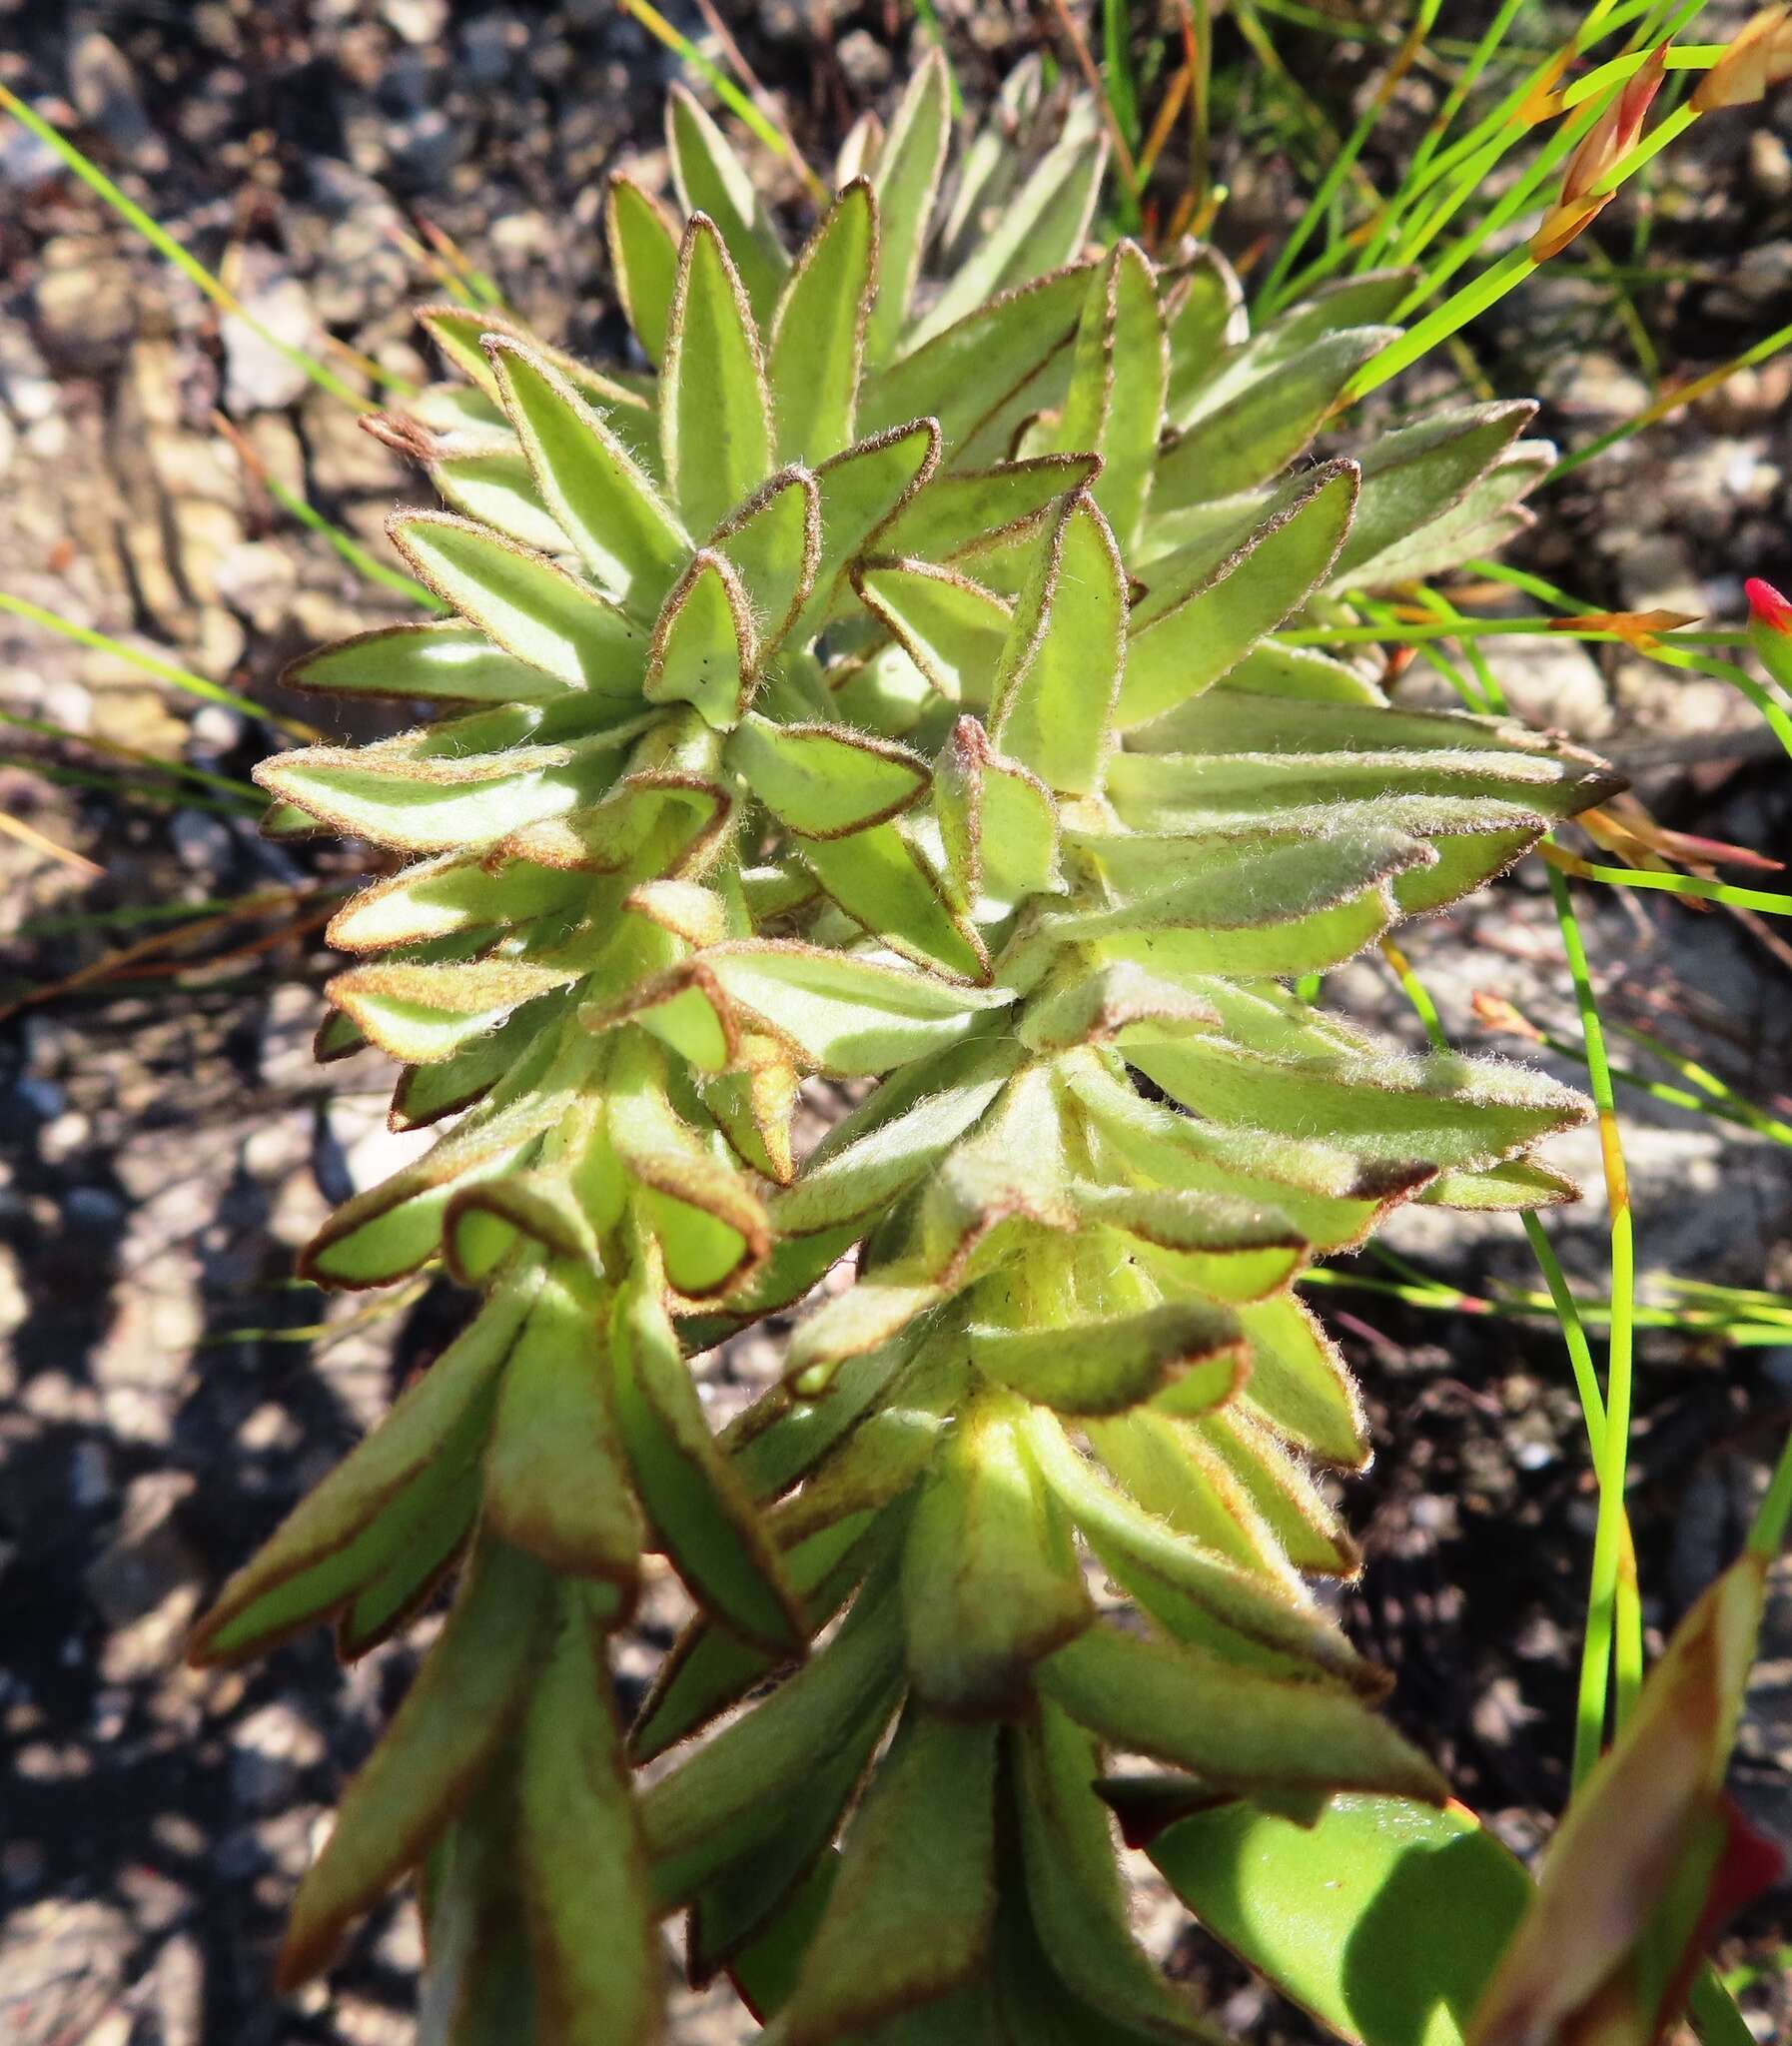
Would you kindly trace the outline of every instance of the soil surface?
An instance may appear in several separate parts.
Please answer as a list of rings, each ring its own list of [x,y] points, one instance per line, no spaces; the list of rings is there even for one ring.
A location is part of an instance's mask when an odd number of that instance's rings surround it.
[[[292,1256],[334,1203],[392,1169],[417,1141],[386,1132],[384,1063],[313,1064],[329,905],[365,868],[355,849],[266,844],[202,776],[242,779],[271,742],[267,724],[0,613],[0,710],[81,738],[0,729],[0,809],[100,871],[0,834],[0,2032],[29,2046],[391,2046],[408,2039],[419,1944],[411,1905],[394,1901],[325,1985],[277,2002],[268,1976],[285,1909],[345,1775],[368,1750],[431,1627],[345,1671],[319,1636],[236,1673],[184,1670],[182,1633],[217,1585],[450,1336],[465,1302],[444,1283],[370,1305],[292,1285]],[[658,106],[676,62],[608,0],[465,6],[443,0],[203,0],[181,7],[0,2],[0,79],[65,128],[282,337],[314,347],[324,335],[407,376],[432,375],[411,310],[439,293],[418,243],[426,222],[450,236],[540,331],[583,351],[616,347],[599,218],[606,169],[663,182]],[[154,256],[20,128],[0,126],[0,588],[241,691],[280,717],[330,716],[276,680],[299,650],[408,611],[280,510],[256,470],[298,491],[384,560],[384,518],[418,482],[340,406]],[[1367,1565],[1341,1605],[1356,1639],[1397,1673],[1391,1709],[1516,1847],[1534,1852],[1561,1803],[1594,1494],[1566,1360],[1552,1322],[1434,1313],[1342,1286],[1322,1296],[1369,1390],[1379,1457],[1345,1492]],[[1542,430],[1577,447],[1648,402],[1651,359],[1669,382],[1696,376],[1792,318],[1792,101],[1759,120],[1708,121],[1663,162],[1645,210],[1621,200],[1591,245],[1652,268],[1628,326],[1584,265],[1560,265],[1469,333],[1487,390],[1543,396]],[[1792,357],[1746,372],[1550,492],[1514,558],[1604,608],[1665,606],[1735,622],[1745,573],[1792,585]],[[1726,1351],[1665,1331],[1641,1340],[1632,1503],[1652,1645],[1732,1554],[1792,1414],[1792,1346]],[[1524,640],[1497,668],[1520,712],[1610,750],[1663,824],[1787,855],[1792,783],[1734,691],[1611,648]],[[1792,1113],[1788,935],[1648,896],[1587,895],[1588,943],[1607,1016],[1649,1028],[1781,1117]],[[1646,1300],[1664,1301],[1660,1275],[1792,1291],[1792,1172],[1783,1146],[1629,1092],[1623,1104]],[[913,10],[892,0],[722,0],[721,15],[814,161],[860,109],[889,106],[916,48]],[[1485,1032],[1470,998],[1502,993],[1551,1034],[1577,1038],[1555,927],[1535,863],[1487,897],[1413,931],[1408,948],[1457,1042],[1571,1063]],[[1218,236],[1241,261],[1296,214],[1309,168],[1223,22],[1216,169],[1232,190]],[[1779,1575],[1733,1783],[1755,1822],[1792,1846],[1792,1574]],[[1155,1945],[1244,2038],[1314,2037],[1141,1878],[1137,1907]],[[1539,1283],[1517,1226],[1412,1212],[1390,1247],[1469,1295]],[[962,90],[977,105],[1053,11],[939,0]],[[1742,1922],[1724,1957],[1754,1972],[1744,2003],[1760,2039],[1792,2033],[1783,1889]],[[1576,1286],[1595,1298],[1607,1284],[1597,1145],[1584,1133],[1559,1148],[1589,1197],[1549,1223]],[[1385,58],[1359,41],[1290,35],[1290,65],[1346,128]],[[1417,66],[1365,166],[1376,177],[1424,128],[1439,85]],[[1328,998],[1411,1034],[1398,992],[1366,964],[1335,977]],[[705,1389],[722,1414],[774,1368],[764,1345],[720,1358]],[[681,2003],[680,2041],[735,2041],[748,2029],[722,1996]],[[679,1615],[662,1584],[620,1673],[636,1689]],[[208,903],[217,917],[183,934],[140,913]],[[768,168],[773,203],[801,219],[794,176]],[[1699,24],[1715,40],[1751,10],[1729,5]],[[1439,685],[1421,661],[1400,682],[1413,701]],[[178,782],[121,754],[201,770]]]

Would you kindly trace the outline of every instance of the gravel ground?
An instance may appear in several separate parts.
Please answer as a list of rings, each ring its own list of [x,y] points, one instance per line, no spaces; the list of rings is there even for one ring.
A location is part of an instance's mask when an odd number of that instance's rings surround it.
[[[32,2046],[262,2046],[407,2040],[418,1942],[409,1905],[391,1906],[328,1985],[276,2004],[266,1986],[284,1909],[340,1781],[370,1745],[428,1633],[343,1671],[318,1639],[236,1674],[183,1671],[177,1644],[205,1597],[451,1333],[458,1303],[443,1286],[372,1311],[287,1285],[292,1253],[335,1202],[396,1164],[377,1059],[318,1069],[309,1054],[325,973],[315,892],[353,877],[351,853],[275,848],[202,802],[162,809],[35,773],[10,746],[0,805],[105,869],[97,880],[0,836],[0,1743],[8,1786],[0,1865],[0,2029]],[[528,320],[579,349],[613,343],[598,219],[604,168],[662,177],[656,110],[670,62],[610,1],[451,7],[444,0],[207,0],[181,8],[0,3],[0,79],[66,125],[285,338],[337,337],[394,369],[423,376],[409,310],[434,287],[404,242],[424,217],[459,240]],[[16,595],[144,645],[292,715],[320,714],[273,684],[283,661],[315,641],[401,613],[281,513],[211,424],[225,412],[261,463],[373,548],[414,480],[341,409],[154,259],[20,131],[0,134],[0,578]],[[1347,1617],[1399,1676],[1394,1709],[1516,1844],[1533,1847],[1561,1798],[1574,1626],[1594,1505],[1560,1344],[1507,1323],[1412,1315],[1370,1294],[1330,1296],[1372,1398],[1382,1455],[1350,1497],[1370,1562]],[[1743,573],[1792,579],[1792,361],[1749,373],[1556,492],[1521,558],[1596,602],[1738,615]],[[1653,1337],[1642,1346],[1634,1509],[1656,1638],[1729,1555],[1792,1410],[1792,1351],[1719,1354]],[[1770,849],[1792,843],[1789,785],[1724,687],[1563,642],[1500,662],[1520,710],[1612,749],[1664,822]],[[1792,317],[1792,162],[1781,134],[1707,122],[1655,200],[1653,253],[1674,275],[1638,300],[1667,370],[1692,375]],[[1792,1101],[1791,954],[1731,919],[1632,898],[1598,904],[1590,933],[1609,1013],[1654,1027],[1783,1115]],[[1628,1104],[1643,1271],[1792,1288],[1792,1183],[1783,1149],[1672,1109]],[[236,710],[177,695],[116,660],[0,617],[0,703],[99,741],[241,777],[266,741]],[[746,0],[722,10],[807,148],[892,92],[906,65],[907,7]],[[1547,430],[1578,444],[1646,401],[1632,353],[1589,286],[1546,278],[1473,336],[1481,369],[1499,391],[1542,390]],[[1462,1042],[1477,1042],[1471,994],[1499,991],[1551,1028],[1572,1016],[1544,896],[1523,880],[1417,933],[1410,950]],[[257,888],[268,907],[206,936],[207,968],[168,978],[163,960],[8,1010],[144,931],[58,933],[59,914],[235,898]],[[1792,1581],[1781,1580],[1754,1689],[1736,1787],[1762,1824],[1792,1839]],[[1256,2040],[1309,2037],[1143,1883],[1138,1908],[1159,1948]],[[1534,1283],[1515,1227],[1451,1228],[1415,1211],[1391,1241],[1458,1284]],[[1236,254],[1288,214],[1295,177],[1241,104],[1224,229]],[[1025,9],[942,4],[973,97],[1032,35]],[[1603,1243],[1596,1156],[1580,1137],[1562,1155],[1594,1191],[1560,1231],[1571,1273],[1596,1291]],[[663,1585],[622,1673],[635,1684],[678,1616]],[[719,1998],[684,2010],[681,2041],[732,2041],[740,2026]],[[1340,999],[1409,1027],[1367,968],[1339,977]],[[1792,1995],[1768,1975],[1752,1994],[1760,2037],[1786,2036]],[[716,1369],[717,1408],[741,1399],[767,1359],[752,1351]],[[1773,1903],[1747,1924],[1747,1953],[1772,1953]],[[1410,130],[1435,88],[1415,75],[1397,111]],[[35,756],[74,769],[93,756],[68,746]],[[1365,74],[1345,48],[1338,91]]]

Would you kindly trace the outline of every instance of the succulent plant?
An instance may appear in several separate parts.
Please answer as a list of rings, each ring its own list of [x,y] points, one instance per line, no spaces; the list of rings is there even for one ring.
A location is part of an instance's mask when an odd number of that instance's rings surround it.
[[[607,214],[617,288],[646,365],[593,372],[493,316],[436,307],[423,319],[463,379],[384,422],[450,508],[395,516],[393,539],[452,615],[329,645],[297,664],[302,687],[441,703],[438,721],[368,746],[287,751],[262,767],[276,831],[331,827],[413,859],[341,911],[324,1056],[370,1039],[402,1062],[394,1124],[454,1123],[427,1155],[339,1211],[304,1256],[324,1286],[381,1287],[438,1260],[481,1301],[462,1335],[224,1591],[196,1652],[235,1659],[328,1616],[350,1656],[388,1635],[463,1562],[449,1616],[299,1894],[282,1975],[303,1979],[383,1889],[422,1870],[431,2038],[647,2041],[661,2022],[656,1919],[687,1906],[692,1976],[728,1969],[777,2041],[1121,2040],[1210,2036],[1132,1939],[1114,1842],[1221,1799],[1311,1822],[1340,1791],[1439,1801],[1442,1779],[1372,1708],[1384,1685],[1306,1586],[1357,1559],[1314,1473],[1366,1460],[1357,1392],[1293,1282],[1404,1201],[1526,1209],[1571,1193],[1530,1148],[1583,1113],[1578,1097],[1518,1065],[1390,1048],[1291,988],[1481,884],[1613,784],[1596,761],[1509,723],[1394,708],[1360,669],[1276,633],[1499,543],[1547,462],[1519,404],[1444,412],[1324,462],[1310,455],[1404,289],[1399,276],[1352,278],[1248,333],[1237,279],[1211,249],[1085,251],[1105,150],[1085,106],[1030,170],[980,136],[943,207],[947,81],[930,60],[885,133],[855,130],[837,198],[793,261],[720,132],[680,93],[668,129],[684,228],[619,178]],[[614,1718],[604,1640],[629,1617],[645,1548],[668,1556],[698,1609],[626,1736]],[[799,1321],[779,1387],[715,1439],[687,1361],[840,1274]],[[807,1157],[793,1155],[799,1091],[815,1075],[845,1083],[855,1103]],[[630,1774],[754,1699],[635,1793]],[[1169,1765],[1164,1776],[1106,1777],[1110,1751]]]

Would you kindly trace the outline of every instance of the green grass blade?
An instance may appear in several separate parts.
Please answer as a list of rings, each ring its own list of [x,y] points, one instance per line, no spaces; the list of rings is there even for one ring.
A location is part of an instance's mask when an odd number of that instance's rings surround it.
[[[244,696],[152,654],[93,629],[79,625],[31,601],[0,590],[0,611],[23,617],[76,642],[108,653],[186,692],[268,722],[291,735],[311,741],[321,736],[315,728],[301,721],[278,716]]]
[[[0,107],[51,149],[71,171],[147,243],[185,275],[205,295],[300,370],[313,384],[363,414],[375,410],[373,404],[305,351],[287,343],[256,320],[217,277],[124,192],[59,131],[6,87],[0,84]],[[416,390],[404,380],[388,376],[387,381],[409,392]]]

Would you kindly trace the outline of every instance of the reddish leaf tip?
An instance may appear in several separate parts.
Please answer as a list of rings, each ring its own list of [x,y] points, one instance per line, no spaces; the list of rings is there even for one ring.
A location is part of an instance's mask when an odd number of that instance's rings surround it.
[[[1749,602],[1752,621],[1773,632],[1792,636],[1792,602],[1770,583],[1760,578],[1751,578],[1745,582],[1745,594]]]

